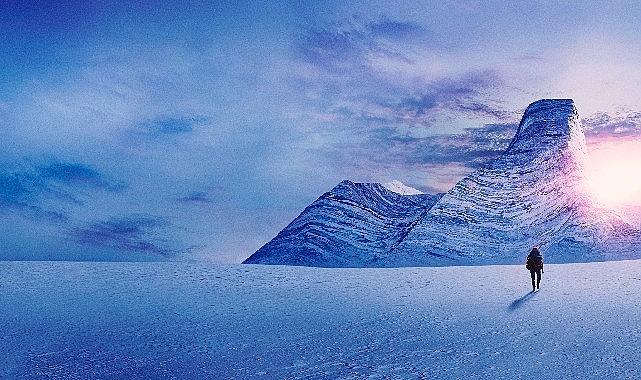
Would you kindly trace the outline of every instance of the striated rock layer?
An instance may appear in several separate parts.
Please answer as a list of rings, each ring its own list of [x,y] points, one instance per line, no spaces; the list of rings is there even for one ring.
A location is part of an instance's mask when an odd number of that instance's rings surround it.
[[[576,262],[635,257],[641,248],[641,233],[609,210],[594,207],[585,186],[589,162],[581,124],[573,100],[538,100],[527,108],[514,138],[502,156],[462,180],[443,196],[418,195],[404,196],[390,192],[378,184],[355,184],[345,181],[317,200],[275,238],[250,257],[245,263],[279,264],[339,267],[449,265],[520,263],[532,246],[540,246],[548,262]]]
[[[381,184],[354,183],[350,181],[343,181],[309,206],[291,223],[274,238],[245,261],[245,263],[298,265],[330,267],[353,267],[376,266],[380,253],[392,251],[402,241],[415,225],[429,210],[439,197],[425,194],[401,195],[387,189]]]

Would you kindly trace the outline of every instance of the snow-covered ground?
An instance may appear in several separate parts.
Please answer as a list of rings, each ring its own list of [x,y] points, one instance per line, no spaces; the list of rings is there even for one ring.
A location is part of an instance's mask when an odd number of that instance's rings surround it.
[[[540,291],[531,294],[529,274],[523,266],[369,269],[330,269],[298,267],[177,263],[0,262],[0,378],[130,379],[251,378],[346,378],[483,378],[487,379],[544,378],[641,378],[641,260],[599,263],[547,265]]]

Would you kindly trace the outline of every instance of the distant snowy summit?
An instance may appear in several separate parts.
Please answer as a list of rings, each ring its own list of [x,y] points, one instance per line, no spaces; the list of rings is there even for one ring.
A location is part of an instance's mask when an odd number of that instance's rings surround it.
[[[424,193],[414,188],[408,186],[397,180],[393,180],[393,181],[383,184],[384,187],[389,190],[398,194],[405,195],[413,195],[422,194]]]
[[[310,205],[291,223],[273,239],[248,258],[244,263],[297,265],[328,267],[387,267],[504,264],[521,263],[531,246],[539,246],[548,262],[579,262],[641,257],[641,232],[610,211],[594,206],[584,186],[589,163],[582,126],[573,101],[568,99],[547,99],[534,102],[526,109],[516,134],[508,148],[499,158],[460,181],[447,193],[440,195],[423,194],[396,181],[389,184],[360,184],[344,181]]]

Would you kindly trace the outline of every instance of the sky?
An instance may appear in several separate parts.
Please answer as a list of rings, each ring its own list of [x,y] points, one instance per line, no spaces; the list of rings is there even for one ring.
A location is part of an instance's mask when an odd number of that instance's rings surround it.
[[[472,171],[497,157],[508,145],[527,105],[541,98],[574,98],[585,128],[589,150],[603,153],[612,141],[637,145],[641,135],[641,3],[622,1],[407,1],[400,4],[386,1],[160,1],[8,0],[0,5],[0,191],[0,258],[6,260],[190,260],[239,263],[277,234],[309,204],[344,179],[360,182],[401,182],[428,193],[444,192]]]

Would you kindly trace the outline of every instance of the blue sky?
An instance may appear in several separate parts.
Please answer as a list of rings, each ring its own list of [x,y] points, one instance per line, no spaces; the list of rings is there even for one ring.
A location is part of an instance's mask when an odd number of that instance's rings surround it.
[[[444,1],[392,3],[387,1],[358,2],[144,1],[7,1],[0,5],[0,137],[4,143],[0,155],[0,252],[3,259],[140,260],[170,259],[240,262],[265,243],[314,200],[342,180],[385,183],[395,179],[427,192],[445,191],[466,174],[497,156],[508,145],[525,106],[543,97],[574,98],[584,122],[590,147],[611,139],[638,139],[641,132],[641,36],[638,28],[641,6],[633,2],[518,2]]]

